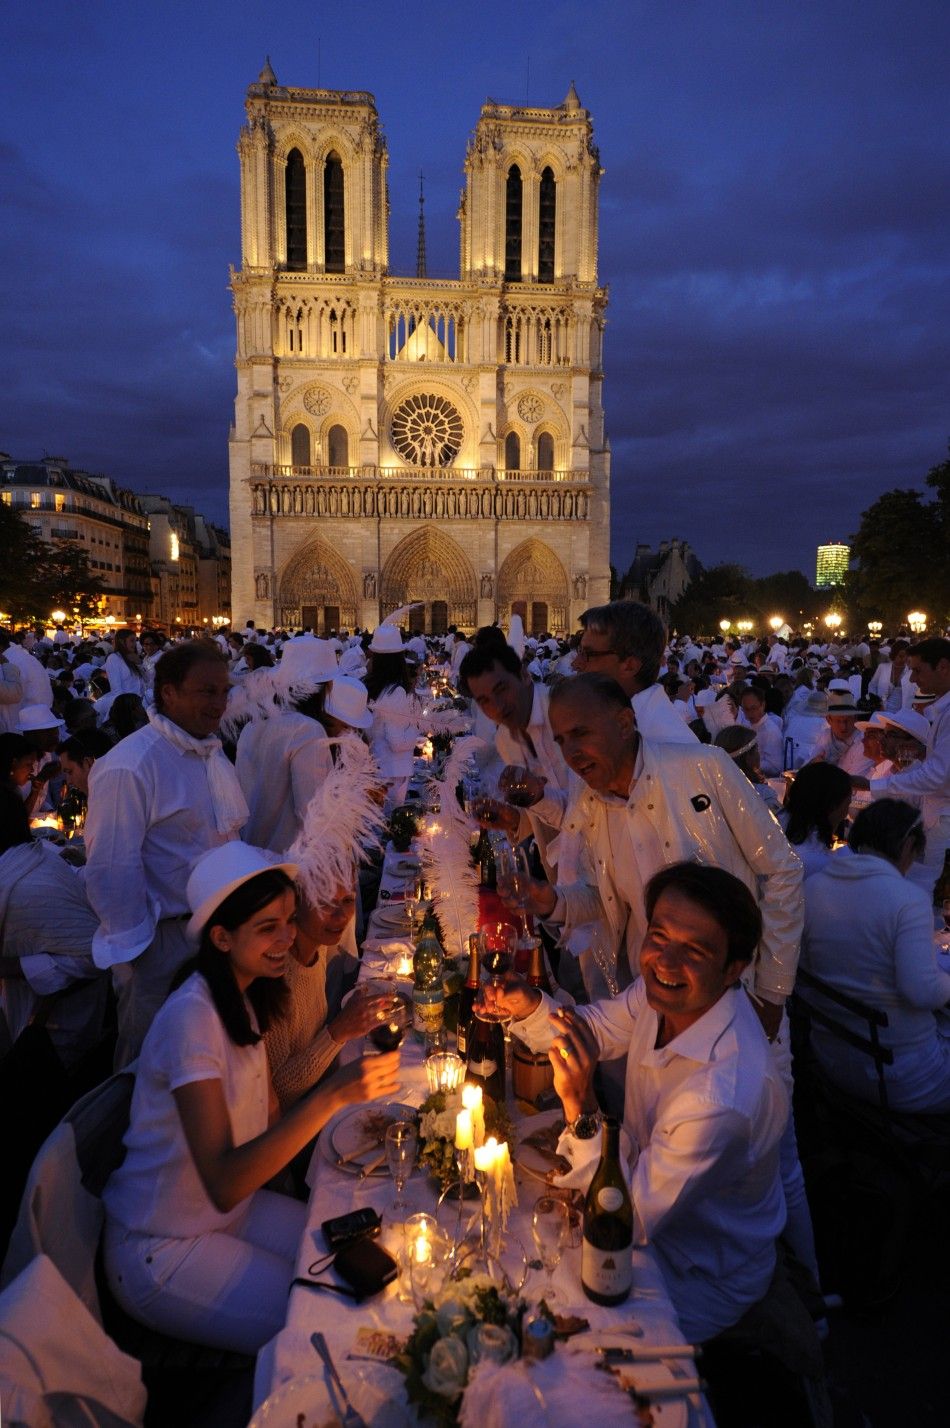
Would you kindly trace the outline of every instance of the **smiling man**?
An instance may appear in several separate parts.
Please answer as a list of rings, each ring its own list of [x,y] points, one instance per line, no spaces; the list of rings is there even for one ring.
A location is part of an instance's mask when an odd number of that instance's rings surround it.
[[[155,709],[147,726],[130,735],[91,766],[85,836],[87,853],[86,890],[100,924],[92,945],[96,965],[112,969],[118,998],[119,1038],[116,1054],[117,1070],[134,1058],[175,974],[191,952],[185,936],[186,886],[190,869],[201,854],[238,836],[249,814],[238,779],[216,736],[226,706],[230,679],[227,660],[211,642],[196,641],[179,644],[160,658],[154,676]]]
[[[518,1037],[535,1050],[547,1049],[568,1124],[557,1149],[573,1166],[564,1183],[585,1189],[600,1153],[599,1118],[592,1077],[599,1060],[626,1055],[624,1145],[635,1217],[634,1244],[650,1243],[658,1255],[685,1336],[700,1342],[731,1326],[766,1293],[775,1265],[775,1242],[786,1220],[779,1174],[779,1146],[788,1118],[788,1099],[768,1044],[738,980],[755,955],[762,928],[760,911],[750,891],[730,873],[693,863],[677,863],[656,873],[644,891],[648,926],[641,953],[641,977],[618,998],[579,1009],[561,1009],[542,993],[510,979],[501,993],[485,992],[514,1017]]]

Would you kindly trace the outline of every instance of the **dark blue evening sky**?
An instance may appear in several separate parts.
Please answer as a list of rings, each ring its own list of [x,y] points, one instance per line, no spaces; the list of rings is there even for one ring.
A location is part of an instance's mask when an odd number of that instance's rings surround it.
[[[948,419],[950,138],[947,114],[948,0],[657,0],[631,3],[389,4],[286,3],[8,0],[0,12],[3,192],[0,275],[4,319],[0,379],[0,448],[25,459],[46,451],[225,518],[234,343],[227,265],[240,261],[237,140],[245,93],[268,53],[282,83],[373,90],[390,146],[392,269],[414,272],[418,170],[426,170],[429,272],[457,276],[457,207],[465,145],[485,98],[559,104],[572,80],[593,116],[603,164],[600,272],[610,291],[605,403],[613,453],[613,563],[625,567],[636,542],[685,537],[705,563],[737,559],[757,574],[798,565],[812,576],[815,544],[854,531],[861,511],[886,488],[917,484],[946,451]]]

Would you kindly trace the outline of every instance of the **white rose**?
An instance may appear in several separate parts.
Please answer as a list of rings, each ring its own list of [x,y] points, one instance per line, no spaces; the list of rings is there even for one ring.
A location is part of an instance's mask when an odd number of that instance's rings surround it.
[[[451,1296],[442,1300],[436,1310],[436,1321],[440,1335],[448,1335],[458,1330],[463,1331],[472,1323],[472,1316],[464,1300],[460,1297]]]
[[[518,1348],[517,1341],[512,1331],[506,1326],[501,1326],[488,1323],[480,1323],[470,1329],[466,1337],[466,1341],[471,1362],[475,1364],[485,1360],[501,1365],[509,1362],[518,1356]]]
[[[465,1346],[460,1339],[450,1335],[436,1341],[431,1350],[428,1365],[422,1376],[422,1381],[431,1392],[451,1400],[459,1396],[465,1388],[468,1366],[468,1354]]]

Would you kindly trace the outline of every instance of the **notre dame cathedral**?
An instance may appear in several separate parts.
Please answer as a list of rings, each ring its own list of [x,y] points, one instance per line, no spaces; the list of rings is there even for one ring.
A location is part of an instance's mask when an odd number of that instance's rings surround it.
[[[459,280],[427,279],[422,228],[416,278],[389,273],[387,149],[370,93],[284,87],[268,63],[246,97],[247,120],[240,134],[242,266],[231,278],[237,325],[237,397],[229,444],[234,621],[329,629],[373,625],[396,607],[417,601],[410,624],[436,634],[453,622],[468,630],[520,612],[529,631],[570,632],[581,610],[609,596],[609,455],[602,404],[605,293],[597,279],[599,157],[589,116],[574,90],[554,109],[485,103],[467,150],[460,210]]]

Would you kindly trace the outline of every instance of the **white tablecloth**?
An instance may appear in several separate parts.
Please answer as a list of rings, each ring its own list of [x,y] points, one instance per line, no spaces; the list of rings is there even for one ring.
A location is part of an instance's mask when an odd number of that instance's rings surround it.
[[[340,1368],[345,1370],[347,1353],[356,1350],[356,1334],[363,1325],[403,1336],[411,1331],[413,1305],[399,1302],[397,1285],[392,1284],[382,1294],[358,1306],[336,1294],[299,1287],[292,1289],[285,1328],[259,1353],[255,1381],[255,1406],[290,1379],[321,1370],[309,1336],[319,1328]],[[307,1226],[298,1258],[297,1273],[306,1277],[309,1266],[326,1251],[319,1225],[326,1219],[371,1204],[383,1217],[382,1245],[397,1253],[402,1241],[401,1220],[413,1211],[435,1212],[436,1196],[430,1182],[417,1171],[405,1188],[408,1207],[394,1224],[391,1213],[395,1191],[390,1177],[360,1180],[328,1163],[317,1146],[310,1168],[311,1193]],[[613,1310],[594,1305],[584,1297],[580,1282],[580,1249],[568,1249],[555,1274],[559,1312],[575,1312],[587,1319],[595,1331],[636,1321],[644,1335],[629,1343],[677,1344],[684,1341],[653,1253],[647,1247],[634,1253],[634,1294],[623,1307]],[[549,1428],[575,1428],[579,1422],[596,1420],[599,1428],[632,1421],[631,1403],[607,1374],[595,1370],[593,1353],[575,1351],[568,1342],[546,1361],[531,1366],[532,1379],[545,1399],[544,1419]],[[543,1189],[542,1183],[517,1171],[520,1206],[511,1216],[510,1230],[533,1258],[530,1224],[531,1206]],[[410,1035],[403,1048],[401,1100],[417,1106],[426,1094],[421,1047]],[[709,1428],[713,1421],[705,1401],[696,1395],[689,1400],[688,1428]],[[540,1298],[545,1280],[541,1271],[530,1270],[522,1294],[528,1300]],[[360,977],[380,972],[379,957],[365,954]],[[371,918],[368,941],[381,935]],[[359,1055],[359,1042],[346,1050]],[[516,1127],[525,1118],[514,1115]],[[318,1277],[332,1280],[330,1271]]]

